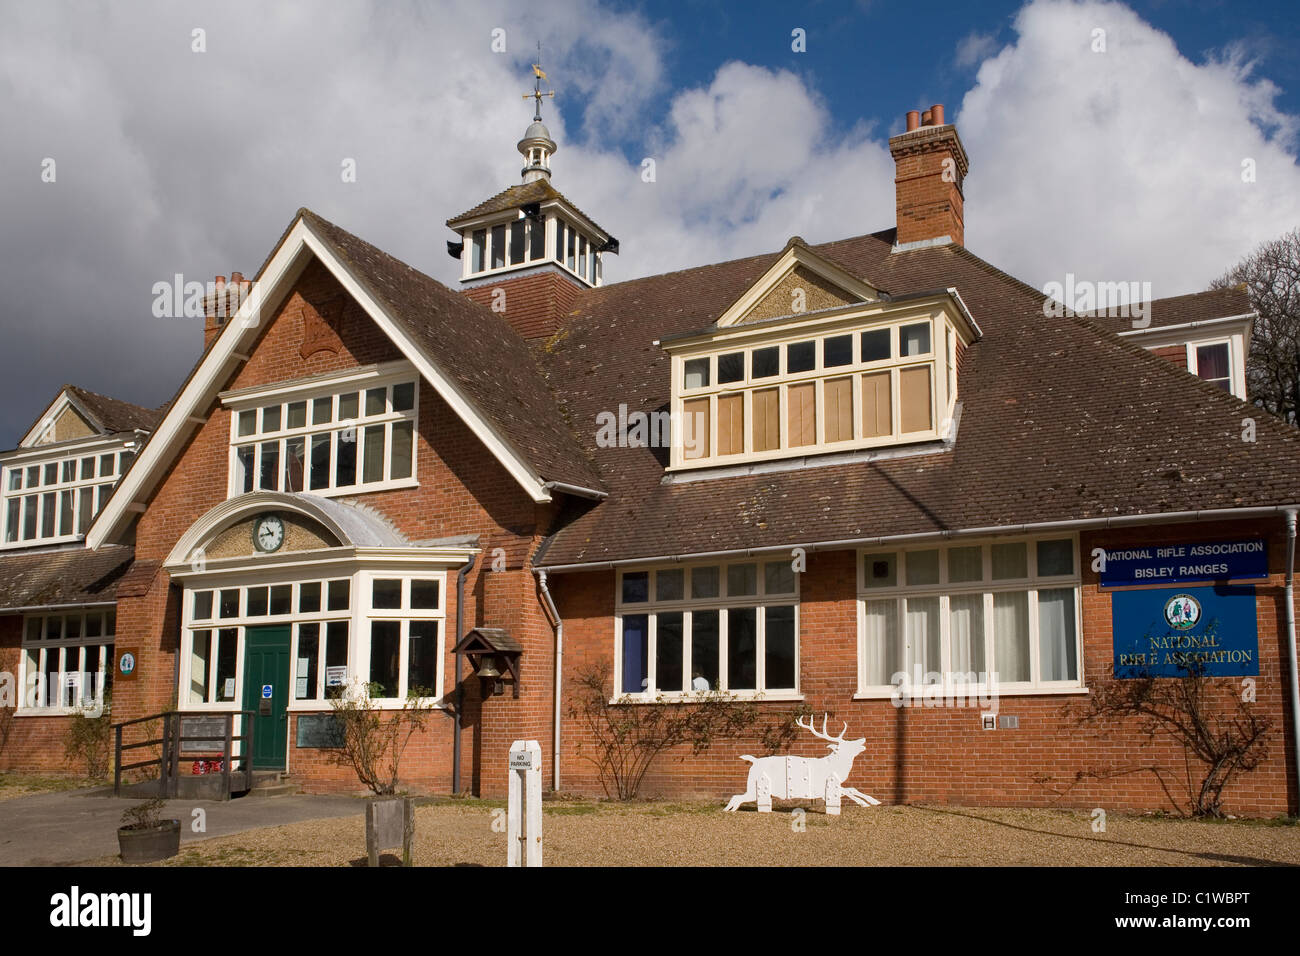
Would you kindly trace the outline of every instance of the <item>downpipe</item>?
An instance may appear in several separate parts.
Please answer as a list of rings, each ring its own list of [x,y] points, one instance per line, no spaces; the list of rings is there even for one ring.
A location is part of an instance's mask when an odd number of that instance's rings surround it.
[[[462,654],[458,652],[455,656],[456,699],[453,743],[452,796],[458,795],[461,791],[462,718],[464,697],[462,674]],[[457,596],[455,638],[458,646],[463,637],[464,605],[464,589],[466,577],[475,565],[475,556],[471,554],[467,562],[459,571],[457,577]]]
[[[1293,767],[1296,776],[1297,798],[1297,815],[1300,815],[1300,672],[1297,661],[1297,644],[1293,578],[1294,574],[1297,528],[1297,511],[1289,508],[1284,515],[1287,537],[1287,547],[1285,591],[1289,682],[1291,715],[1292,719]]]
[[[548,587],[547,573],[546,569],[535,569],[538,576],[539,590],[547,613],[555,632],[555,674],[553,728],[553,776],[552,789],[558,792],[561,787],[561,770],[560,763],[563,663],[563,622],[557,610]]]

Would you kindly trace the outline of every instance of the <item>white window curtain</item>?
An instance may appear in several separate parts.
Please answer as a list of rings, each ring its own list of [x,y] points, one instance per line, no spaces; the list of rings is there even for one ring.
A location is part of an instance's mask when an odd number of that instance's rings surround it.
[[[942,668],[940,637],[939,597],[911,598],[906,601],[906,636],[907,644],[906,667],[910,679],[915,682],[918,671],[921,683],[927,683],[927,674],[940,672]]]
[[[1074,590],[1064,589],[1044,589],[1038,593],[1038,607],[1041,679],[1045,681],[1060,681],[1077,679],[1074,597]]]
[[[887,686],[891,684],[894,673],[899,671],[897,601],[892,600],[866,601],[865,628],[863,658],[865,665],[864,681],[867,686]]]
[[[1024,592],[996,593],[993,600],[994,656],[993,667],[1000,683],[1025,682],[1030,681],[1030,657],[1028,607],[1028,593]]]
[[[985,670],[984,629],[984,597],[981,593],[950,596],[949,627],[950,631],[952,680],[958,683],[977,682]]]

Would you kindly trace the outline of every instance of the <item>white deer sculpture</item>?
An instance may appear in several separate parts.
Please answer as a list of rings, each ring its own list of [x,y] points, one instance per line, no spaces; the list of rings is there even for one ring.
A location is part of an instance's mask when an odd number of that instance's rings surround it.
[[[822,730],[817,732],[810,717],[807,724],[797,719],[796,724],[826,742],[831,753],[823,757],[777,756],[758,757],[743,755],[741,759],[751,762],[746,791],[731,798],[723,811],[736,811],[742,803],[755,801],[759,812],[771,812],[772,797],[787,799],[824,799],[828,815],[839,815],[841,794],[862,806],[879,805],[879,801],[853,788],[843,786],[857,755],[865,750],[865,738],[846,740],[847,722],[838,737],[831,737],[826,731],[828,715],[824,714]]]

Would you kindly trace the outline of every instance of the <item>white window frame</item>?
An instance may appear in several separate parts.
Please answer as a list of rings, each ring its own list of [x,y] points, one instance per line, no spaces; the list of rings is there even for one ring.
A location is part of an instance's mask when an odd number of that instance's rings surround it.
[[[106,680],[111,680],[115,663],[115,605],[93,605],[82,610],[27,614],[23,618],[19,652],[18,687],[19,701],[14,716],[65,716],[83,712],[89,704],[102,705]],[[78,681],[79,705],[48,705],[49,689],[43,680],[49,652],[54,651],[60,653],[59,688],[61,698],[68,674],[84,675],[85,649],[94,646],[100,648],[96,682],[97,692],[92,702],[81,695],[84,684]],[[61,635],[67,633],[67,618],[81,619],[80,636],[76,638],[32,639],[28,637],[29,621],[40,619],[42,636],[45,632],[45,620],[58,617],[64,621],[60,628]],[[86,619],[92,616],[100,617],[100,636],[86,637]],[[37,673],[42,676],[33,684],[28,659],[31,650],[37,651]],[[77,651],[77,670],[68,670],[68,651]],[[31,690],[36,692],[35,700],[30,699]]]
[[[1236,353],[1232,336],[1220,338],[1190,341],[1186,345],[1186,366],[1188,370],[1199,378],[1212,384],[1219,380],[1207,379],[1200,375],[1197,350],[1203,347],[1221,345],[1226,346],[1228,359],[1227,393],[1241,397],[1238,393],[1238,380],[1236,364]]]
[[[99,444],[65,448],[54,454],[44,449],[40,455],[9,458],[0,469],[0,551],[81,540],[133,459],[134,450],[121,441],[107,445]],[[60,502],[64,493],[72,494],[73,532],[59,534]],[[29,538],[21,537],[29,497],[35,497],[36,517],[36,536]],[[46,512],[46,496],[54,494],[54,534],[49,536],[41,534]],[[15,541],[8,541],[10,530],[10,502],[19,501]],[[88,520],[79,531],[81,498],[88,493],[92,496]],[[81,478],[81,464],[84,459],[93,459],[94,478]],[[113,458],[113,474],[101,476],[102,457]],[[44,482],[44,469],[51,464],[57,468],[55,482]],[[28,485],[26,472],[33,468],[38,470],[37,485]],[[63,475],[66,462],[73,464],[74,478],[65,480]],[[14,474],[20,477],[21,488],[10,489]],[[107,488],[100,502],[101,488]]]
[[[713,344],[672,355],[672,421],[684,430],[687,403],[703,398],[709,400],[709,455],[686,459],[685,435],[673,437],[668,471],[723,466],[936,440],[947,433],[956,401],[956,375],[947,369],[959,346],[955,329],[942,311],[930,311],[903,317],[846,320],[832,325],[809,327],[802,323],[753,338],[729,338]],[[879,372],[890,373],[891,431],[887,436],[863,437],[861,376]],[[916,366],[930,369],[930,429],[902,432],[901,373]],[[780,389],[780,447],[756,452],[753,437],[753,394],[774,388]],[[814,383],[815,442],[797,446],[788,444],[788,393],[790,386]],[[826,440],[825,381],[850,378],[852,438],[831,442]],[[719,398],[736,394],[743,395],[743,450],[727,455],[719,454]],[[889,359],[862,361],[862,333],[888,329],[892,345]],[[901,328],[921,324],[929,325],[930,351],[923,354],[902,356]],[[825,340],[850,335],[853,361],[839,366],[824,365]],[[788,345],[814,342],[814,366],[810,370],[792,373],[787,370]],[[719,384],[717,370],[719,357],[739,352],[743,354],[744,376],[738,381]],[[779,348],[778,374],[760,378],[753,377],[753,352],[773,347]],[[709,362],[709,385],[691,388],[685,386],[686,364],[700,358]],[[745,332],[743,325],[730,328]]]
[[[620,569],[615,578],[614,678],[612,703],[687,702],[720,691],[738,698],[783,701],[803,700],[801,685],[801,574],[794,573],[794,591],[786,593],[767,594],[765,567],[767,563],[789,563],[788,558],[758,556],[742,561],[711,562],[707,561]],[[694,611],[718,611],[718,685],[709,691],[662,691],[657,689],[657,613],[683,611],[683,680],[689,684],[693,670],[691,631]],[[774,606],[794,606],[794,687],[766,690],[766,608]],[[728,686],[728,611],[737,608],[756,608],[755,689],[730,690]],[[647,689],[639,693],[623,693],[623,617],[628,614],[648,616],[647,633]],[[756,593],[752,595],[727,595],[728,567],[748,564],[756,565]],[[718,597],[691,598],[691,573],[698,568],[716,568],[719,576]],[[679,600],[660,600],[656,593],[656,571],[683,570],[683,598]],[[648,573],[648,600],[644,602],[623,602],[623,579],[625,574]]]
[[[269,490],[283,491],[288,440],[297,439],[304,441],[302,493],[326,497],[349,496],[418,486],[419,415],[421,396],[421,377],[407,365],[398,371],[373,369],[368,373],[320,381],[292,390],[272,389],[223,399],[230,410],[228,465],[228,498],[244,494],[244,473],[239,456],[240,449],[252,447],[252,491]],[[367,427],[384,427],[383,479],[369,482],[360,480],[364,467],[364,437]],[[411,422],[411,465],[409,478],[392,478],[391,448],[394,425]],[[310,488],[312,438],[330,434],[329,487]],[[336,485],[338,446],[350,434],[356,445],[356,482],[345,486]],[[275,489],[261,489],[259,485],[263,444],[276,443],[278,459]],[[413,385],[413,404],[410,410],[392,411],[393,386]],[[365,407],[368,390],[385,388],[385,411],[367,415]],[[331,400],[331,419],[325,426],[313,423],[314,402],[325,397]],[[305,425],[292,428],[287,427],[288,406],[301,402],[306,403]],[[280,407],[280,427],[272,431],[262,431],[262,409],[272,406]],[[357,415],[344,420],[339,417],[341,396],[357,393]],[[240,413],[251,411],[256,415],[253,433],[239,436]]]
[[[859,549],[857,553],[857,699],[893,698],[899,689],[894,685],[867,684],[866,601],[897,601],[896,620],[901,635],[906,622],[904,601],[908,598],[939,598],[939,617],[942,679],[941,692],[946,697],[1009,696],[1086,693],[1079,542],[1078,534],[1048,534],[1026,537],[963,540],[958,538],[904,547]],[[993,595],[999,593],[1028,593],[1027,602],[1030,680],[1026,682],[969,683],[952,681],[949,597],[956,595],[983,594],[984,662],[996,666],[993,618]],[[1040,681],[1040,635],[1038,609],[1039,590],[1073,589],[1076,680]],[[1074,573],[1070,575],[1045,576],[1037,574],[1037,544],[1041,541],[1072,541]],[[1027,576],[1023,578],[992,580],[992,544],[1024,544],[1027,552]],[[950,583],[947,552],[953,548],[981,547],[983,574],[979,582]],[[939,550],[940,577],[938,584],[909,586],[906,582],[906,553]],[[889,555],[895,558],[896,585],[890,587],[866,588],[866,560]],[[924,689],[911,686],[914,693]]]
[[[438,627],[435,685],[432,698],[417,698],[426,705],[442,700],[445,678],[447,582],[445,571],[403,572],[380,570],[368,570],[360,573],[358,577],[364,590],[361,596],[364,603],[365,617],[360,636],[354,641],[360,654],[354,670],[370,682],[371,630],[375,622],[400,622],[399,647],[398,697],[372,699],[382,706],[400,708],[406,704],[409,687],[409,626],[412,621],[435,621]],[[401,580],[402,607],[398,609],[373,608],[373,585],[376,580]],[[412,580],[437,581],[439,589],[439,605],[437,609],[417,609],[409,607]]]

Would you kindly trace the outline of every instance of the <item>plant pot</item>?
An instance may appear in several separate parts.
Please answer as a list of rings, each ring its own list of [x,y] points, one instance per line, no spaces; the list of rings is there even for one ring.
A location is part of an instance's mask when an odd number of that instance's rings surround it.
[[[130,829],[122,828],[118,830],[120,854],[122,861],[126,863],[145,863],[165,859],[178,854],[180,841],[180,820],[175,820],[161,821],[157,827],[145,829]]]

